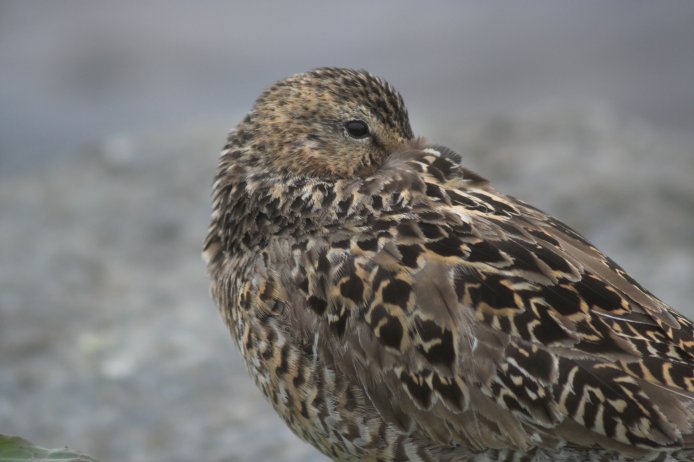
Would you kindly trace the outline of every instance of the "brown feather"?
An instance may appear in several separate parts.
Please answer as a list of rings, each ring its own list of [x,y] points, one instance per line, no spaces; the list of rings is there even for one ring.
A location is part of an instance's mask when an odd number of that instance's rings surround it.
[[[327,68],[292,77],[264,92],[253,111],[230,136],[221,158],[214,187],[212,223],[203,249],[212,281],[212,292],[253,377],[288,426],[334,460],[492,460],[666,460],[694,453],[694,332],[691,322],[641,287],[616,264],[577,233],[554,218],[514,198],[496,192],[486,180],[462,166],[454,151],[413,138],[402,99],[387,83],[364,72]],[[370,129],[367,139],[351,139],[344,122],[361,119]]]

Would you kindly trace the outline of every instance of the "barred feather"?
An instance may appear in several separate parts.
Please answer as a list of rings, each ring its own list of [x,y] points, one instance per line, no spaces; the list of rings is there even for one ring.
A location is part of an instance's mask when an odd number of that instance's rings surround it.
[[[387,83],[362,71],[324,68],[281,81],[262,95],[253,111],[228,138],[214,185],[212,221],[204,249],[212,282],[213,294],[256,383],[291,429],[336,460],[538,460],[687,460],[694,449],[694,331],[690,321],[653,296],[588,241],[560,221],[516,199],[497,192],[485,179],[461,166],[461,158],[451,150],[414,139],[402,99]],[[367,140],[349,138],[342,123],[362,119],[371,129]]]

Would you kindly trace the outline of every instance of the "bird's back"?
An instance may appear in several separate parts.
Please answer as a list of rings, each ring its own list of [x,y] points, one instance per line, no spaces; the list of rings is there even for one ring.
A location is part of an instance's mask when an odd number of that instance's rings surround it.
[[[457,155],[445,149],[416,147],[393,156],[373,177],[330,185],[320,182],[288,183],[284,196],[255,210],[275,223],[281,218],[292,224],[273,233],[257,249],[232,255],[215,268],[227,285],[214,290],[257,382],[294,431],[335,456],[375,454],[398,461],[408,445],[424,459],[495,448],[523,451],[541,448],[598,446],[634,457],[692,445],[692,324],[651,295],[582,237],[552,217],[493,190],[486,181],[459,166]]]

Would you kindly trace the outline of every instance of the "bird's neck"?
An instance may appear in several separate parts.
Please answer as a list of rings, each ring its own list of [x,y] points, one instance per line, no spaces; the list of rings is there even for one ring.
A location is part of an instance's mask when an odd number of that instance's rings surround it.
[[[353,187],[346,181],[331,182],[304,177],[275,176],[265,172],[234,178],[225,185],[215,185],[215,216],[210,233],[216,233],[224,250],[234,253],[246,251],[256,251],[265,246],[271,238],[283,236],[301,236],[318,232],[328,232],[333,226],[343,225],[350,211]]]
[[[432,160],[420,159],[426,152],[418,150],[397,155],[379,169],[379,174],[370,177],[332,180],[287,173],[279,173],[254,160],[252,151],[230,151],[224,154],[214,187],[214,209],[207,247],[214,241],[219,249],[234,255],[247,252],[256,253],[267,245],[270,239],[277,237],[294,237],[298,239],[312,235],[325,235],[341,229],[356,231],[369,219],[375,221],[382,215],[405,215],[413,200],[413,192],[419,191],[423,194],[426,188],[420,175],[423,163]]]

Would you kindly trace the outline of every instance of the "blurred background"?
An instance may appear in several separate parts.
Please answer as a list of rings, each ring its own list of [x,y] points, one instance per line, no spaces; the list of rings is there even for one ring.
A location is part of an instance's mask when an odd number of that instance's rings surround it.
[[[199,253],[209,218],[209,192],[217,156],[228,130],[237,123],[263,89],[284,76],[324,65],[364,68],[389,80],[405,96],[415,132],[462,153],[466,163],[502,189],[558,216],[590,238],[657,295],[691,317],[694,308],[694,2],[672,1],[376,2],[275,2],[157,1],[97,3],[83,1],[35,2],[0,0],[0,434],[20,435],[46,447],[71,446],[106,461],[325,461],[323,457],[289,433],[252,384],[208,294],[208,281]]]

